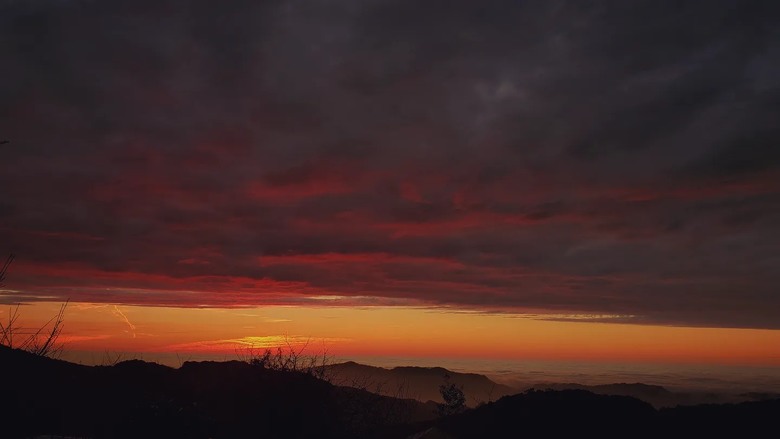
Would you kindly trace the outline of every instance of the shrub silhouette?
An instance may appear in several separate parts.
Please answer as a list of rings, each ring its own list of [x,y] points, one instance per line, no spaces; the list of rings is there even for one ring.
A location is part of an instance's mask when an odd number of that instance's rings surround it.
[[[439,388],[440,393],[444,402],[438,405],[439,415],[446,416],[464,411],[466,399],[462,387],[450,381],[450,377],[449,374],[444,374],[444,383]]]
[[[248,346],[244,351],[236,351],[239,360],[256,367],[282,372],[296,372],[305,374],[324,381],[331,381],[326,373],[330,360],[326,349],[320,354],[305,354],[310,344],[310,339],[297,349],[291,340],[285,336],[284,346],[279,346],[274,350],[267,348],[263,350]]]

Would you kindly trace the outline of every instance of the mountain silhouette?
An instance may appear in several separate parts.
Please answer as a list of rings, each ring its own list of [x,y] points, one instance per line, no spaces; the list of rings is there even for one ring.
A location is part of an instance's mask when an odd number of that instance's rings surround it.
[[[47,358],[0,346],[0,370],[5,378],[0,406],[1,438],[49,437],[45,436],[92,438],[376,438],[456,439],[504,437],[624,437],[641,438],[676,437],[774,437],[780,417],[780,399],[734,404],[713,404],[657,409],[650,404],[629,396],[600,395],[587,390],[531,390],[483,404],[459,414],[437,418],[436,404],[375,394],[360,388],[335,385],[301,372],[273,370],[238,361],[214,362],[186,362],[178,369],[138,360],[127,361],[111,366],[86,366]],[[431,377],[437,386],[446,368],[396,368],[394,374]],[[619,384],[599,390],[624,391],[641,390],[649,394],[666,395],[666,389],[638,384]],[[478,375],[459,373],[472,379],[463,385],[485,382]],[[361,365],[349,364],[341,368],[357,369]]]
[[[444,382],[444,377],[448,376],[450,382],[462,387],[466,398],[466,404],[471,407],[508,395],[517,393],[517,390],[505,385],[494,382],[487,377],[479,374],[454,372],[440,367],[427,367],[405,366],[390,368],[385,368],[365,365],[349,361],[328,366],[328,373],[334,383],[340,385],[357,387],[388,396],[412,398],[422,401],[442,402],[439,386]]]
[[[404,400],[373,394],[364,390],[336,386],[303,373],[269,370],[238,361],[216,362],[186,362],[178,369],[138,360],[127,361],[111,366],[85,366],[42,357],[0,346],[0,368],[6,378],[0,403],[0,420],[3,438],[32,437],[37,435],[52,434],[91,438],[227,438],[250,437],[284,438],[335,437],[373,437],[378,430],[385,433],[404,423],[433,419],[436,407],[408,399]]]

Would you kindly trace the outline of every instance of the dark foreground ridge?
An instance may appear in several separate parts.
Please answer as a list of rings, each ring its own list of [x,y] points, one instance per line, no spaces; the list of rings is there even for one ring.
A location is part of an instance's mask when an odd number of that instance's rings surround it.
[[[734,404],[709,405],[656,409],[647,403],[628,396],[600,395],[584,390],[532,390],[506,397],[450,417],[436,419],[434,404],[377,395],[360,389],[337,386],[303,373],[269,370],[239,361],[219,362],[188,362],[178,369],[136,360],[109,366],[85,366],[40,357],[0,346],[0,368],[6,378],[0,403],[1,438],[12,438],[51,435],[91,438],[454,438],[531,437],[538,434],[547,437],[724,437],[747,437],[758,433],[774,437],[780,417],[780,399]]]
[[[780,415],[780,399],[734,404],[689,406],[656,410],[649,404],[627,396],[601,395],[582,390],[531,390],[522,394],[505,397],[496,402],[438,422],[436,426],[416,438],[468,438],[507,437],[508,432],[514,432],[511,437],[530,434],[548,437],[593,437],[670,438],[745,437],[775,437],[778,428],[777,420]]]
[[[138,360],[122,362],[112,366],[85,366],[41,357],[0,346],[0,368],[6,378],[0,400],[0,438],[10,438],[52,435],[92,438],[286,438],[374,437],[378,434],[393,434],[399,425],[434,419],[435,405],[377,395],[363,390],[336,386],[303,373],[271,370],[238,361],[216,362],[186,362],[178,369]]]
[[[593,385],[583,385],[575,383],[540,383],[531,387],[540,390],[583,390],[602,395],[612,395],[629,396],[649,403],[656,408],[669,408],[679,406],[686,406],[708,404],[718,404],[737,403],[751,401],[759,401],[780,398],[780,394],[772,392],[763,392],[741,393],[710,390],[686,391],[671,391],[661,386],[638,383],[620,383]]]

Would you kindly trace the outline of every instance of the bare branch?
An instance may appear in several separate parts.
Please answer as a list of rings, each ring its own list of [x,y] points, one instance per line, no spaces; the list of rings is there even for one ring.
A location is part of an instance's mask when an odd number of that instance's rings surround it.
[[[10,265],[14,260],[15,256],[12,252],[8,257],[0,270],[0,287],[4,287],[3,282],[5,280],[6,276],[7,270]]]
[[[21,327],[17,323],[19,316],[19,304],[14,307],[10,307],[7,325],[3,325],[0,321],[0,344],[12,348],[21,349],[37,355],[49,357],[56,357],[60,355],[64,346],[58,340],[64,325],[64,314],[69,301],[66,301],[60,308],[59,312],[46,323],[37,329],[30,331]],[[16,335],[26,336],[17,344]]]

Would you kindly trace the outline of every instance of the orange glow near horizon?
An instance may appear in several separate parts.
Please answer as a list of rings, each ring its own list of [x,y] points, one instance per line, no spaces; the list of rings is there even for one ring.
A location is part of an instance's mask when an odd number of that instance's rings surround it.
[[[780,331],[768,330],[678,327],[586,322],[566,322],[536,319],[514,315],[453,312],[407,307],[365,307],[361,308],[282,306],[250,308],[174,308],[72,303],[66,311],[63,338],[66,350],[99,352],[200,353],[222,354],[233,359],[241,349],[274,347],[284,343],[302,344],[309,340],[309,349],[314,352],[326,349],[329,355],[340,357],[353,355],[370,356],[611,361],[659,363],[706,363],[715,364],[780,365]],[[26,327],[39,327],[55,315],[60,304],[42,302],[20,307],[20,323]],[[0,307],[0,319],[7,319],[8,307]]]

